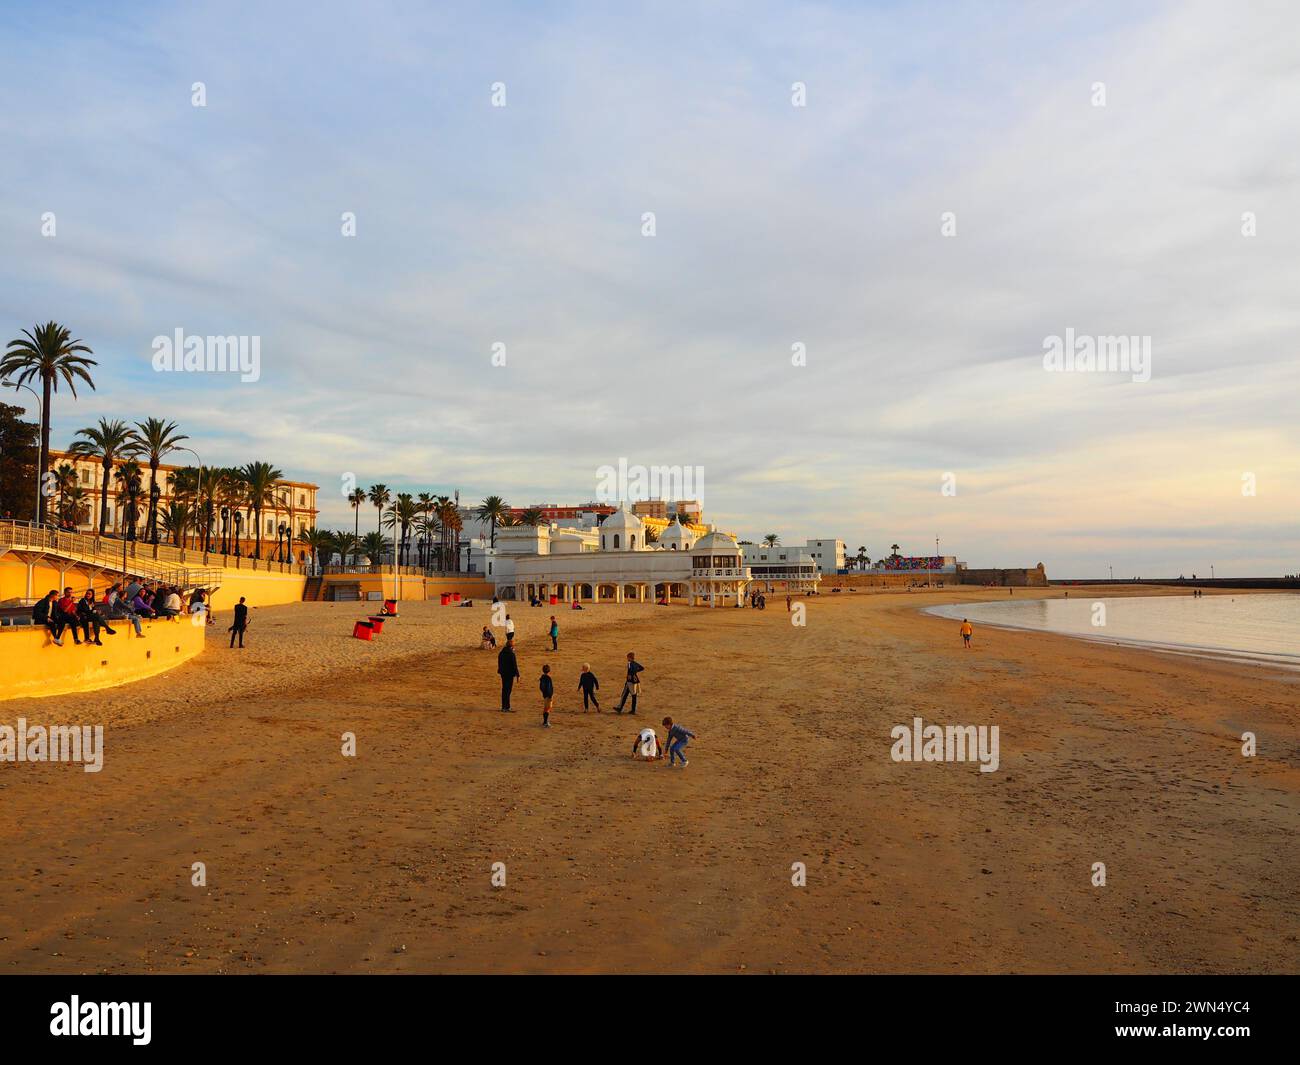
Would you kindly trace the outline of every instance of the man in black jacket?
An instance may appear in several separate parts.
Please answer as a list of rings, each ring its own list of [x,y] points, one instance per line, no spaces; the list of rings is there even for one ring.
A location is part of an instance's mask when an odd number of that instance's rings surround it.
[[[515,680],[520,674],[512,640],[508,639],[498,656],[498,672],[501,678],[501,712],[512,712],[510,705],[511,690]]]
[[[230,629],[231,635],[230,646],[234,648],[236,636],[238,636],[239,646],[242,650],[244,633],[248,625],[248,609],[245,603],[245,597],[241,597],[238,604],[234,607],[234,620]]]
[[[33,623],[46,629],[50,634],[53,643],[57,646],[62,646],[61,635],[65,626],[55,606],[58,593],[52,589],[46,596],[35,604],[32,609]]]

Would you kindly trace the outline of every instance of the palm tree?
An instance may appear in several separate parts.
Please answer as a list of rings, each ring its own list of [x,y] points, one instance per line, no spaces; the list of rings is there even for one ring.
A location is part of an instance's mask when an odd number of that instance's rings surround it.
[[[490,522],[490,547],[495,548],[495,533],[497,524],[508,514],[509,508],[501,497],[494,495],[490,495],[484,499],[477,509],[477,514],[479,518]]]
[[[359,540],[359,508],[366,503],[367,499],[366,491],[361,488],[355,488],[345,497],[354,510],[354,539]]]
[[[239,472],[246,488],[246,502],[253,509],[256,534],[254,558],[260,560],[261,533],[262,529],[262,510],[267,505],[274,506],[275,499],[274,494],[276,484],[283,476],[282,472],[268,463],[259,461],[246,464]]]
[[[88,496],[84,489],[77,483],[72,483],[62,494],[60,505],[60,523],[78,526],[88,520],[89,512]]]
[[[519,524],[527,526],[535,527],[541,523],[542,519],[542,514],[539,508],[528,508],[519,518]]]
[[[297,537],[297,541],[307,546],[311,552],[311,564],[314,572],[317,565],[317,560],[321,552],[328,551],[332,544],[332,537],[328,530],[323,530],[312,527],[301,531]]]
[[[380,531],[373,531],[367,533],[361,540],[361,547],[367,556],[372,566],[382,566],[383,557],[387,550],[388,542]]]
[[[383,526],[397,529],[400,534],[397,540],[397,557],[399,566],[406,564],[408,533],[419,513],[419,509],[411,493],[399,493],[382,521]]]
[[[773,533],[769,533],[764,536],[763,541],[764,544],[769,547],[774,547],[780,544],[780,538],[778,534]]]
[[[380,527],[383,508],[391,500],[391,494],[387,486],[383,484],[378,484],[370,487],[368,494],[369,503],[377,508],[377,532]]]
[[[118,483],[116,498],[118,512],[121,517],[120,530],[124,538],[134,541],[137,537],[139,518],[137,501],[140,494],[142,482],[142,473],[139,463],[132,457],[128,457],[115,469],[114,478]]]
[[[891,545],[892,557],[896,558],[899,557],[899,545],[895,543]]]
[[[415,522],[415,531],[422,546],[422,553],[420,559],[420,566],[427,570],[434,568],[431,564],[433,556],[433,547],[436,537],[440,531],[440,525],[432,509],[432,499],[427,509],[422,509]],[[421,497],[427,494],[421,492]]]
[[[348,554],[355,554],[360,540],[353,532],[345,530],[338,530],[332,535],[333,545],[339,553],[340,559],[340,564],[344,566],[348,565]]]
[[[24,336],[10,341],[0,363],[0,379],[24,385],[38,376],[42,384],[41,431],[37,470],[43,475],[48,468],[52,392],[57,391],[60,379],[65,383],[75,399],[75,379],[81,379],[94,390],[95,386],[87,368],[98,364],[79,353],[92,354],[91,349],[80,340],[72,340],[68,328],[51,321],[44,326],[36,325],[32,331],[23,330]],[[38,523],[45,521],[46,497],[42,492],[38,498],[36,519]]]
[[[865,546],[860,546],[857,550],[858,569],[864,569],[870,564],[870,560],[866,553],[866,549]]]
[[[178,547],[182,546],[183,542],[194,512],[189,504],[173,499],[165,510],[160,511],[159,518],[162,529],[166,532],[174,545]]]
[[[60,464],[54,471],[54,484],[59,496],[59,510],[60,522],[64,523],[64,513],[66,506],[66,496],[69,491],[78,486],[76,468],[70,463],[65,463]]]
[[[69,450],[73,454],[84,456],[99,456],[103,466],[99,536],[104,536],[107,532],[109,486],[114,463],[119,457],[128,453],[134,438],[132,432],[123,421],[100,418],[98,426],[81,429],[76,435],[81,439],[74,440]]]
[[[149,491],[149,541],[158,544],[157,526],[159,489],[157,482],[159,465],[166,456],[177,449],[178,444],[189,437],[177,432],[178,427],[175,423],[152,417],[135,424],[136,452],[143,457],[147,456],[151,477]]]

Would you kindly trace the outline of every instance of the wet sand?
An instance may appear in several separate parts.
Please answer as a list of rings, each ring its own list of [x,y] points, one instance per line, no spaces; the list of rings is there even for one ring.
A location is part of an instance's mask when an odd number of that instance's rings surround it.
[[[807,626],[794,627],[778,594],[765,612],[636,606],[560,610],[560,652],[545,651],[550,610],[517,607],[522,674],[510,716],[498,713],[494,655],[476,649],[488,611],[411,603],[372,645],[347,638],[356,604],[306,604],[258,610],[242,654],[214,632],[204,656],[166,676],[82,697],[0,703],[0,720],[107,724],[105,768],[0,763],[0,972],[1293,972],[1300,968],[1300,677],[1275,670],[1192,659],[1038,633],[977,628],[974,650],[963,651],[953,622],[918,613],[928,603],[991,599],[999,590],[949,589],[932,592],[824,595],[808,602]],[[892,761],[890,729],[917,716],[929,723],[999,725],[1001,767]],[[583,714],[575,683],[581,662],[592,662],[606,710],[617,700],[626,650],[647,666],[639,717]],[[698,733],[687,770],[629,759],[634,732],[670,714]],[[550,730],[541,729],[537,675],[550,662],[559,694]],[[1256,732],[1259,755],[1242,757],[1240,735]],[[356,733],[358,757],[340,755],[342,733]],[[206,863],[207,887],[190,885],[194,861]],[[806,863],[807,887],[791,886],[793,862]],[[1106,863],[1107,886],[1091,886],[1093,862]],[[505,863],[505,887],[490,883],[495,862]]]

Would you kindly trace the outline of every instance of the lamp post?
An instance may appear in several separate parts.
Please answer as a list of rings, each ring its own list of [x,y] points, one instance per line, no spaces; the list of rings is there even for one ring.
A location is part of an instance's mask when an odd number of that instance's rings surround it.
[[[283,562],[283,548],[286,537],[287,526],[284,522],[280,522],[277,527],[277,543],[276,560],[279,564]]]
[[[42,419],[42,410],[41,399],[38,393],[30,386],[7,380],[4,384],[17,390],[21,388],[27,390],[34,396],[37,406],[38,433],[37,454],[35,477],[35,493],[33,517],[33,523],[38,525],[40,516],[41,476],[42,472],[39,468],[39,456],[40,452],[39,435],[40,431],[39,424]]]
[[[228,535],[229,509],[227,506],[222,506],[220,511],[221,525],[221,534],[222,552],[223,556],[227,555],[229,546]]]
[[[233,513],[234,539],[234,553],[236,558],[242,557],[241,542],[241,527],[243,520],[243,516],[240,510],[235,509]]]
[[[202,508],[202,461],[198,453],[191,448],[181,446],[177,445],[174,450],[184,451],[188,452],[194,456],[198,462],[197,473],[196,502],[198,507]],[[197,530],[197,516],[196,518],[196,532]],[[206,555],[206,543],[204,550]]]

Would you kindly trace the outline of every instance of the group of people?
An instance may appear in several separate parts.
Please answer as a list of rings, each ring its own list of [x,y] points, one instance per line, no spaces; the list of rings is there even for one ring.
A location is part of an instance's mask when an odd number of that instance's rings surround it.
[[[61,598],[57,589],[51,590],[32,607],[32,623],[47,630],[54,645],[61,647],[63,634],[70,629],[76,644],[84,642],[102,645],[101,633],[116,634],[111,621],[125,621],[133,627],[137,636],[144,636],[141,619],[174,618],[182,614],[206,611],[206,591],[199,589],[190,594],[188,606],[183,605],[180,588],[154,584],[132,577],[129,581],[114,582],[97,600],[94,590],[88,588],[80,598],[74,597],[72,588],[65,588]]]

